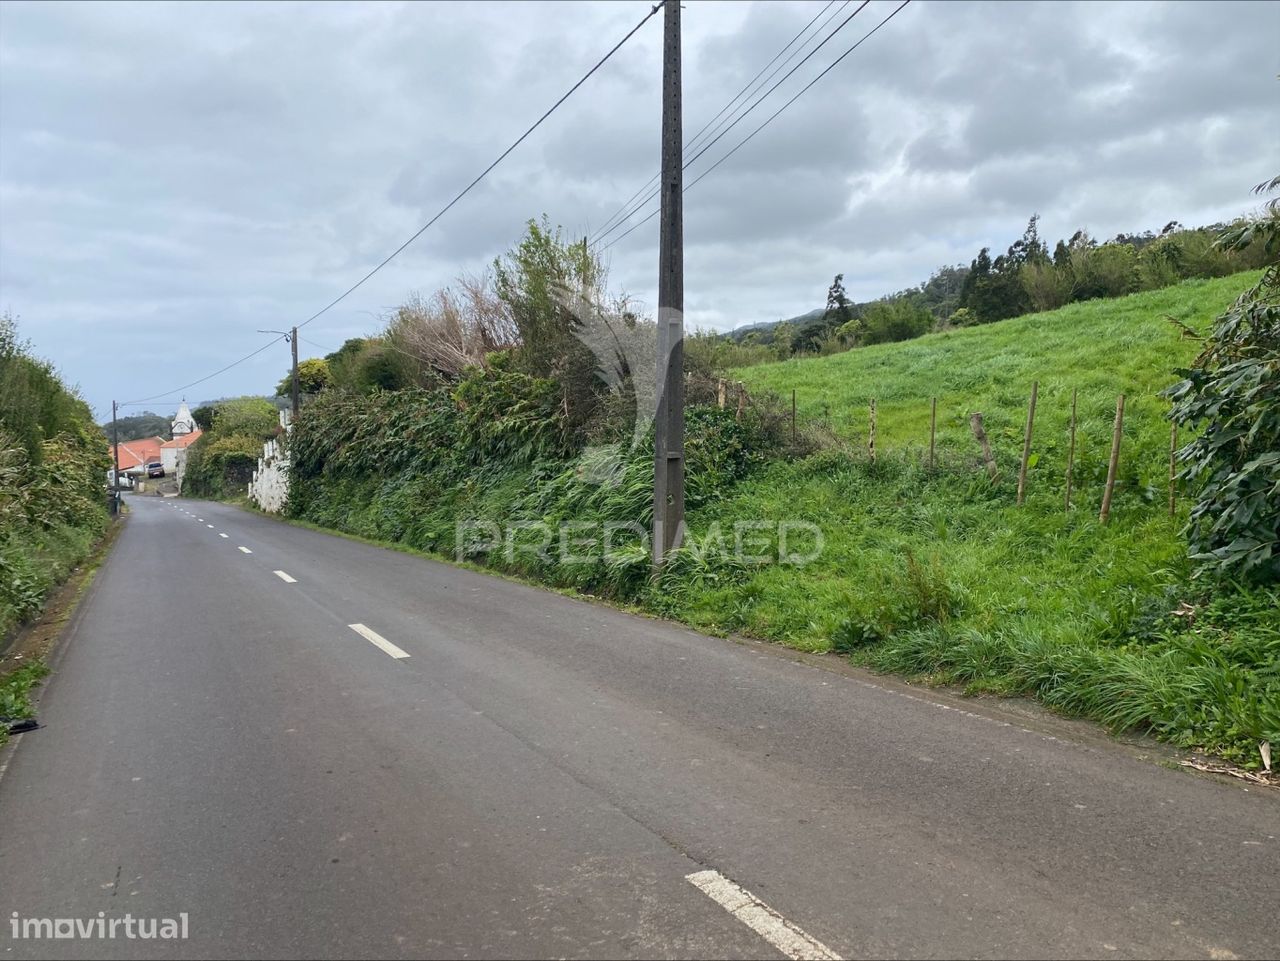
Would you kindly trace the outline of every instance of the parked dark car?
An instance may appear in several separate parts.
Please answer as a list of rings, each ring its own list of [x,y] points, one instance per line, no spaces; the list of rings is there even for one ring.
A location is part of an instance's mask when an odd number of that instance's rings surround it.
[[[162,462],[157,461],[146,464],[147,477],[153,478],[165,476],[165,469]]]

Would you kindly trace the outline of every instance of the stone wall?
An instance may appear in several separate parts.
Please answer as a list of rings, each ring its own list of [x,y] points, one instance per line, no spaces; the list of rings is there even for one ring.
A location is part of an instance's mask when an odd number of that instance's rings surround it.
[[[248,497],[261,509],[270,513],[279,513],[283,511],[288,493],[288,469],[289,465],[287,441],[290,424],[287,410],[282,410],[280,414],[281,424],[285,431],[284,436],[266,442],[257,467],[248,486]]]

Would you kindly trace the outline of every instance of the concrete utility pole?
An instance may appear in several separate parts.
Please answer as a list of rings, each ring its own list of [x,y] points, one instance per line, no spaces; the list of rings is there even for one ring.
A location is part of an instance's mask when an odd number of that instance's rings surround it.
[[[292,417],[295,421],[299,412],[299,388],[298,365],[298,343],[297,326],[291,329],[289,338],[292,350]]]
[[[653,566],[659,568],[670,551],[678,547],[683,533],[684,507],[683,265],[681,51],[680,0],[665,0],[663,84],[661,202],[657,348],[657,405],[655,423],[655,478],[654,489]]]
[[[118,437],[117,402],[113,399],[112,406],[113,414],[112,418],[113,452],[114,470],[112,484],[111,510],[113,514],[118,512],[119,496],[119,442]]]
[[[271,329],[259,329],[258,333],[273,333],[280,334],[291,346],[292,363],[291,372],[291,386],[292,418],[296,420],[299,412],[298,344],[297,328],[295,325],[289,332]]]

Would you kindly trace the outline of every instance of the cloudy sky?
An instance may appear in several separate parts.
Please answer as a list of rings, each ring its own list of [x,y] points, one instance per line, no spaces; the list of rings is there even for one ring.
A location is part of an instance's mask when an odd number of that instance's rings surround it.
[[[648,0],[601,3],[136,4],[0,3],[0,307],[20,316],[23,331],[103,415],[112,401],[157,395],[223,367],[267,341],[256,329],[287,327],[310,316],[403,242],[550,105],[649,10]],[[690,325],[724,329],[820,307],[835,272],[859,300],[921,282],[939,264],[969,261],[980,246],[1007,247],[1034,211],[1051,240],[1085,226],[1094,235],[1227,219],[1253,208],[1249,187],[1280,170],[1280,3],[975,3],[916,0],[686,196],[686,307]],[[658,15],[481,185],[368,284],[303,331],[302,356],[317,355],[379,327],[379,318],[413,290],[428,292],[486,264],[517,240],[527,219],[545,213],[574,237],[593,233],[658,169],[662,16]],[[831,32],[857,4],[685,1],[685,138],[697,132],[816,14]],[[897,6],[896,2],[875,0],[685,175],[696,176]],[[651,307],[656,299],[657,219],[608,250],[613,281]],[[190,400],[269,390],[286,369],[284,344],[186,392]]]

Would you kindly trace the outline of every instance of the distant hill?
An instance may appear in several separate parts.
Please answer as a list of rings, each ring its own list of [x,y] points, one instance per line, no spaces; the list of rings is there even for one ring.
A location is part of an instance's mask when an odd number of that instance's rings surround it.
[[[723,336],[741,344],[752,333],[761,344],[773,343],[775,328],[783,322],[793,328],[793,348],[796,352],[813,351],[841,323],[836,317],[828,317],[824,306],[783,320],[762,322],[739,327]],[[929,311],[937,321],[946,321],[958,306],[960,290],[970,269],[962,265],[941,267],[926,281],[914,287],[886,295],[883,300],[910,299]],[[860,318],[873,301],[848,303],[849,319]]]
[[[172,415],[167,416],[148,411],[139,414],[119,418],[117,424],[120,442],[124,442],[157,436],[168,437],[172,422]],[[110,420],[99,426],[110,442],[113,436],[112,423]]]
[[[778,324],[783,323],[798,325],[820,320],[825,312],[825,308],[818,308],[803,314],[793,317],[771,321],[767,321],[744,325],[727,332],[725,336],[737,342],[741,342],[747,335],[753,332],[764,333],[771,333]],[[771,336],[764,341],[769,342]]]

